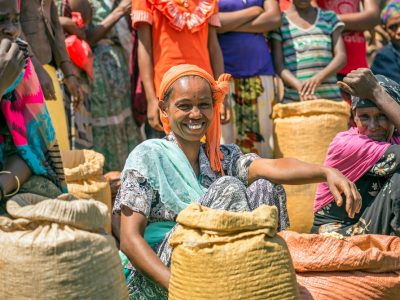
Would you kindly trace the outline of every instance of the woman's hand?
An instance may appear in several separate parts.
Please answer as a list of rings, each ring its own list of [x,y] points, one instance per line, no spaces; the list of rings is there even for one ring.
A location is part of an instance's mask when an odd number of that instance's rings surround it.
[[[226,124],[230,122],[231,120],[232,113],[232,109],[230,104],[230,100],[229,97],[225,97],[224,101],[221,107],[220,117],[221,119],[221,124]]]
[[[374,95],[376,91],[382,89],[382,88],[370,69],[366,68],[360,68],[347,74],[343,81],[338,81],[337,85],[344,91],[350,95],[359,97],[363,99],[368,99],[374,101],[375,97]]]
[[[316,88],[321,84],[322,80],[318,74],[307,80],[302,83],[301,92],[301,96],[305,97],[306,100],[311,100],[316,97],[307,97],[310,96],[314,96]]]
[[[130,13],[132,5],[132,1],[130,0],[122,0],[118,6],[119,10],[120,8],[124,14]]]
[[[42,88],[43,94],[46,100],[56,100],[56,96],[52,80],[50,76],[47,72],[43,67],[42,65],[35,64],[35,68],[40,84]]]
[[[360,212],[362,204],[362,200],[361,196],[356,187],[354,183],[347,179],[342,173],[337,170],[333,168],[325,167],[326,180],[328,185],[331,192],[334,197],[336,203],[339,207],[343,205],[343,199],[341,195],[344,194],[346,197],[346,212],[350,218],[354,218],[355,214]]]
[[[158,131],[163,131],[163,128],[160,121],[159,113],[159,109],[158,104],[157,106],[158,101],[157,99],[149,100],[148,98],[147,112],[147,116],[149,124],[152,128]]]
[[[2,39],[0,43],[0,97],[16,80],[26,64],[26,60],[23,51],[22,52],[17,44],[7,39]]]
[[[66,77],[64,78],[64,82],[68,89],[72,97],[73,103],[72,103],[75,110],[76,112],[83,101],[83,93],[76,77],[74,76],[69,76],[71,77]]]

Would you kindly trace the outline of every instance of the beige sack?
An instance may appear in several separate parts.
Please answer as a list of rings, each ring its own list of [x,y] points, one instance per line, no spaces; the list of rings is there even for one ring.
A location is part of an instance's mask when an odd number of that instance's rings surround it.
[[[315,100],[296,103],[284,104],[278,104],[274,106],[272,117],[274,121],[274,158],[291,157],[296,158],[311,163],[323,164],[329,145],[338,132],[347,130],[350,113],[350,106],[345,102],[338,102],[326,100]],[[291,223],[290,229],[299,232],[309,232],[313,222],[313,209],[314,197],[316,190],[316,184],[309,185],[285,186],[290,223]]]
[[[7,202],[7,210],[13,219],[4,216],[0,217],[0,299],[16,300],[35,299],[61,299],[65,300],[74,299],[128,299],[128,293],[118,252],[113,238],[103,232],[107,216],[107,207],[103,204],[93,200],[75,200],[47,199],[41,196],[30,194],[21,194],[14,197]]]
[[[238,299],[250,300],[255,299],[298,299],[298,293],[294,270],[289,252],[283,239],[276,235],[277,221],[277,208],[264,205],[251,212],[230,212],[203,207],[197,204],[192,204],[178,215],[177,222],[181,224],[171,238],[170,244],[174,249],[172,255],[171,270],[172,274],[169,287],[169,296],[170,300]]]
[[[106,223],[106,229],[108,233],[111,233],[111,213],[112,209],[111,204],[111,192],[109,184],[103,175],[104,156],[103,155],[92,150],[64,150],[66,151],[61,151],[66,181],[69,193],[80,199],[93,199],[106,204],[110,213]]]

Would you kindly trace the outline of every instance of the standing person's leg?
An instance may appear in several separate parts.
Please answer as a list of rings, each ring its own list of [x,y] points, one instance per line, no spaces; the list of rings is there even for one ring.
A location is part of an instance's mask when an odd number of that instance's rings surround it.
[[[236,135],[236,142],[244,153],[254,152],[264,157],[272,157],[272,148],[270,144],[272,133],[272,122],[270,118],[272,101],[274,100],[273,76],[256,76],[247,78],[234,78],[235,88],[233,97],[234,101],[233,110],[234,120],[234,124]]]
[[[257,101],[258,117],[259,121],[260,133],[263,138],[258,147],[260,152],[260,156],[266,158],[273,158],[273,123],[271,117],[272,111],[272,107],[274,100],[275,93],[274,92],[274,81],[273,76],[260,76],[263,88],[263,93],[258,97]]]
[[[68,130],[66,113],[64,105],[63,96],[60,84],[58,80],[56,70],[53,66],[49,65],[44,65],[43,67],[51,78],[54,88],[56,99],[52,100],[47,100],[46,105],[50,115],[56,135],[60,150],[70,150],[69,135],[69,130]]]
[[[130,152],[141,140],[139,132],[133,118],[131,108],[131,89],[128,65],[127,60],[122,47],[106,43],[95,46],[93,50],[94,58],[94,67],[95,77],[91,84],[91,93],[90,97],[92,114],[93,146],[94,150],[103,154],[105,158],[104,171],[107,172],[116,170],[121,171],[123,167],[124,163]]]

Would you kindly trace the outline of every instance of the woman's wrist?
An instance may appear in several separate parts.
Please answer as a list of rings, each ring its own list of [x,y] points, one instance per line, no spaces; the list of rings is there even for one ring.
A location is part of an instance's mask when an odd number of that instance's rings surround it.
[[[385,98],[382,96],[386,93],[384,89],[381,85],[377,84],[376,86],[372,88],[372,90],[371,97],[367,100],[370,100],[374,102],[375,103],[379,102],[379,100]]]

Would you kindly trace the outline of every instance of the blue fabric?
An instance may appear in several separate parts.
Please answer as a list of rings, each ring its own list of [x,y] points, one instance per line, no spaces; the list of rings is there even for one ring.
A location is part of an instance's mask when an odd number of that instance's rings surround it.
[[[135,170],[141,174],[146,179],[153,189],[158,191],[160,196],[160,201],[164,204],[167,209],[178,213],[188,206],[192,202],[200,198],[207,190],[199,183],[193,170],[186,156],[180,148],[175,144],[162,139],[150,139],[137,146],[130,154],[126,162],[122,175],[123,180],[126,170]]]
[[[165,221],[161,222],[157,222],[151,223],[146,227],[144,235],[144,238],[149,245],[154,249],[155,246],[164,239],[165,235],[176,225],[176,222],[170,221]]]
[[[269,48],[265,37],[263,33],[251,33],[230,32],[218,35],[219,42],[224,58],[225,72],[231,74],[236,78],[243,78],[261,75],[274,75],[275,73]],[[263,7],[264,1],[262,0],[249,0],[245,1],[235,0],[220,0],[218,3],[220,12],[229,12],[241,10],[249,7],[256,6]]]
[[[376,75],[380,74],[385,76],[400,84],[400,49],[397,49],[391,42],[389,44],[382,48],[377,54],[375,58],[371,67],[372,72]]]

